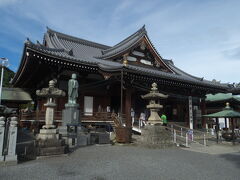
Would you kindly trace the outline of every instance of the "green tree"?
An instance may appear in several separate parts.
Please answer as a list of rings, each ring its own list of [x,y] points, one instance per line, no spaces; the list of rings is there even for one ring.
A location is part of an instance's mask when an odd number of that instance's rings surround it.
[[[7,68],[4,68],[3,84],[3,87],[10,87],[11,86],[10,81],[14,76],[15,74],[13,71],[6,67]],[[2,68],[0,68],[0,79],[1,77],[1,72]]]

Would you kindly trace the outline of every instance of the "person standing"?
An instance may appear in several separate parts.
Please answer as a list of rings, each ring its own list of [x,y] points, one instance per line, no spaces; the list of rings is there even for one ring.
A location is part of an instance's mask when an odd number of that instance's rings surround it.
[[[145,126],[146,124],[146,116],[144,112],[141,112],[139,119],[140,121],[141,126]]]
[[[134,124],[134,122],[135,118],[134,120],[135,116],[135,113],[133,108],[131,108],[131,113],[132,123],[132,127]]]
[[[167,126],[167,122],[168,124],[167,120],[167,116],[164,114],[162,114],[161,118],[163,122],[163,126]]]

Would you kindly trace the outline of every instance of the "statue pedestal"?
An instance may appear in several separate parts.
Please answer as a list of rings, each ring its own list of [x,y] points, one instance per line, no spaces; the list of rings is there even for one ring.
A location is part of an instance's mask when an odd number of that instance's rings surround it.
[[[40,156],[44,156],[55,155],[64,154],[66,146],[65,148],[65,146],[64,141],[59,139],[59,134],[57,134],[57,130],[53,124],[54,116],[54,108],[56,105],[55,103],[47,101],[49,102],[44,105],[47,107],[46,112],[45,120],[45,124],[43,127],[43,129],[40,129],[40,133],[37,135],[37,139],[38,155]]]
[[[65,108],[63,111],[63,115],[62,120],[63,118],[62,125],[63,126],[58,127],[59,133],[64,140],[65,140],[66,144],[68,144],[70,148],[78,146],[80,140],[79,138],[79,134],[81,134],[82,130],[79,112],[80,114],[79,108],[79,104],[73,103],[67,103],[66,105],[65,103]]]
[[[57,131],[56,129],[40,129],[40,133],[37,135],[37,139],[38,155],[40,156],[44,156],[55,155],[64,154],[66,148],[63,140],[60,140],[58,136]]]
[[[45,126],[44,124],[43,129],[48,129],[55,128],[55,125],[53,125],[54,115],[54,109],[56,106],[56,104],[52,102],[49,102],[49,101],[45,104],[44,105],[46,108],[45,122]]]
[[[84,128],[79,125],[80,126],[74,125],[69,125],[65,126],[62,126],[58,127],[59,132],[61,139],[64,139],[66,144],[70,147],[68,148],[74,148],[78,146],[85,146],[90,144],[90,135]]]
[[[65,104],[65,109],[63,111],[63,116],[62,120],[63,118],[62,126],[66,126],[70,124],[73,125],[79,126],[80,124],[80,119],[79,112],[80,112],[78,108],[79,108],[79,105],[77,104]]]
[[[157,125],[147,125],[142,129],[141,136],[141,142],[142,144],[147,146],[150,147],[164,148],[171,147],[174,145],[173,142],[171,132],[170,130],[167,130],[165,126]]]
[[[37,139],[45,140],[50,139],[58,139],[57,134],[57,130],[55,129],[40,129],[40,133],[38,134]]]

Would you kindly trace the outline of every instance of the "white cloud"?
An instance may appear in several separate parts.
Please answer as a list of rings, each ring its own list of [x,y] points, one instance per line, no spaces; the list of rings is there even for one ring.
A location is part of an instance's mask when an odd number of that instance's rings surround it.
[[[41,40],[43,36],[45,25],[58,31],[90,40],[109,45],[113,45],[125,38],[145,24],[148,31],[149,36],[161,55],[166,58],[173,58],[176,65],[189,73],[208,79],[215,79],[227,82],[239,81],[240,74],[236,68],[240,66],[238,58],[238,50],[240,42],[240,23],[239,19],[240,13],[238,10],[240,3],[236,0],[226,2],[225,0],[213,1],[158,1],[160,0],[146,1],[133,0],[111,1],[81,1],[73,0],[68,2],[57,0],[34,0],[0,0],[0,5],[0,9],[5,11],[5,19],[0,11],[1,24],[0,34],[14,37],[19,40],[28,37],[35,40]],[[8,5],[8,9],[1,7]]]

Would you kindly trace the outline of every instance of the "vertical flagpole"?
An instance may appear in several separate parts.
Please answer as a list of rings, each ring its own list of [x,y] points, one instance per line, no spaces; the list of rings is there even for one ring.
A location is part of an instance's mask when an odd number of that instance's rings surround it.
[[[4,73],[4,67],[7,67],[8,65],[8,59],[6,58],[0,58],[1,62],[0,65],[1,63],[2,70],[1,75],[0,90],[0,104],[1,106],[2,92],[3,79]]]
[[[4,66],[2,65],[1,79],[0,86],[0,104],[1,106],[2,93],[2,88],[3,80],[4,70]]]

